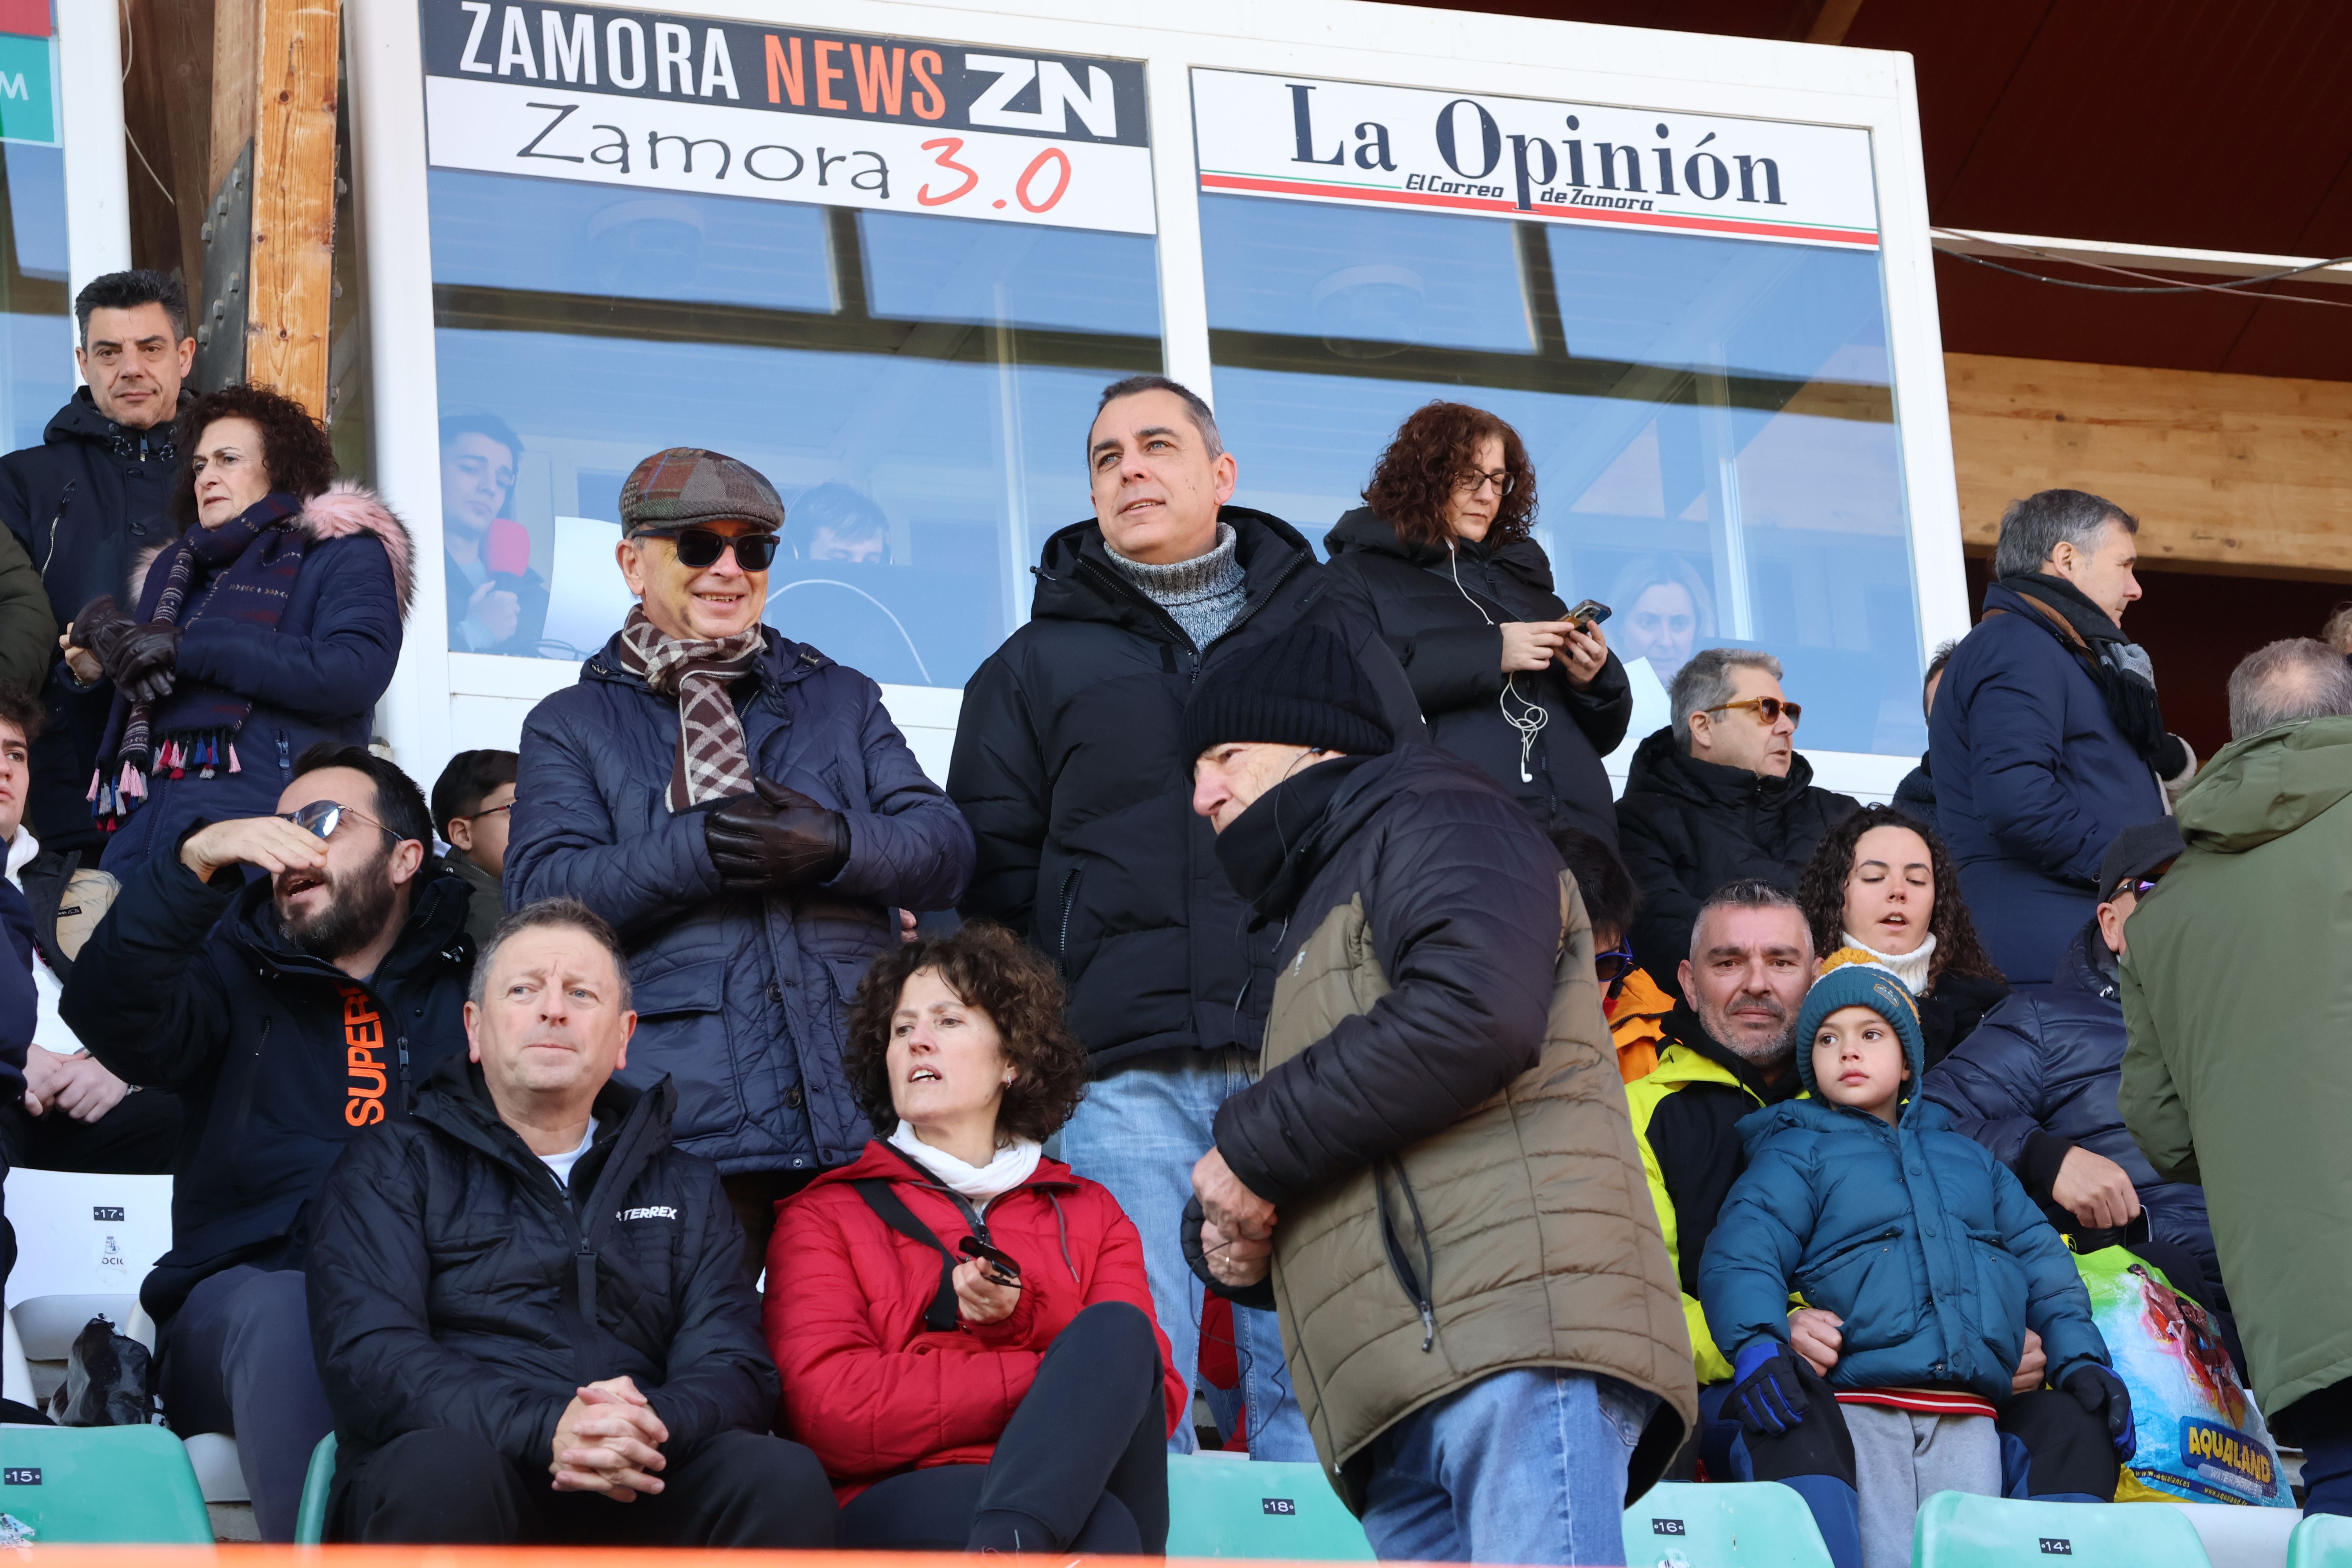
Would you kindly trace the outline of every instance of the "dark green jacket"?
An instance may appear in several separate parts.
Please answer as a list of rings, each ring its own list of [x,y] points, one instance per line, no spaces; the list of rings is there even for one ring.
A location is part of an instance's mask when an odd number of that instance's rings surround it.
[[[2284,723],[2223,748],[2177,803],[2178,820],[2189,848],[2128,920],[2121,992],[2130,1037],[2117,1100],[2126,1126],[2163,1178],[2204,1184],[2211,1226],[2262,1409],[2272,1414],[2352,1372],[2352,716]]]

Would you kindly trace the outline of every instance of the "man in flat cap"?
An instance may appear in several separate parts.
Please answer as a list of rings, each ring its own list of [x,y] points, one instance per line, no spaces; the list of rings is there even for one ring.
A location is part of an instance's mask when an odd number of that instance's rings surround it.
[[[775,489],[751,467],[712,451],[673,447],[644,459],[623,484],[618,564],[639,605],[572,686],[541,701],[525,723],[504,882],[509,908],[551,897],[576,897],[610,921],[625,945],[640,1022],[624,1079],[641,1089],[668,1075],[677,1088],[677,1144],[719,1163],[757,1269],[779,1201],[825,1168],[854,1159],[871,1134],[841,1068],[845,1005],[871,957],[898,939],[896,909],[946,910],[961,895],[974,862],[972,836],[954,805],[926,777],[868,678],[761,624],[785,513]]]

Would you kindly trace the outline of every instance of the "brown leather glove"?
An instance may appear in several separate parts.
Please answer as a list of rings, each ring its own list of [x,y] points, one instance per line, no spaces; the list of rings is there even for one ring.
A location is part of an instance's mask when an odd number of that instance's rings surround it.
[[[706,841],[723,888],[731,891],[779,892],[833,878],[847,861],[851,847],[845,817],[799,793],[761,778],[754,780],[754,794],[731,800],[705,817]]]

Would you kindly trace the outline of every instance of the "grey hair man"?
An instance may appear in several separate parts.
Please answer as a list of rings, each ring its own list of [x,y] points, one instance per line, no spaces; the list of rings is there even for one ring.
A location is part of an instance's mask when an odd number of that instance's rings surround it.
[[[1790,892],[1824,834],[1859,806],[1853,798],[1812,784],[1812,767],[1793,744],[1802,708],[1782,690],[1780,661],[1763,650],[1718,647],[1697,651],[1678,671],[1670,690],[1673,722],[1644,740],[1635,754],[1617,812],[1621,855],[1642,892],[1642,908],[1632,934],[1636,961],[1664,987],[1679,994],[1679,974],[1701,903],[1727,883],[1751,879]]]
[[[2046,983],[2093,910],[2103,851],[2124,828],[2164,815],[2166,792],[2186,786],[2196,761],[2186,743],[2164,730],[2152,661],[2121,629],[2126,607],[2137,599],[2136,519],[2110,500],[2076,490],[2048,490],[2015,501],[2004,515],[1982,618],[1950,658],[1928,720],[1937,823],[1952,851],[1962,889],[1993,960],[2012,983]]]
[[[355,1142],[328,1177],[315,1203],[309,1279],[310,1323],[339,1439],[331,1539],[372,1544],[547,1545],[608,1540],[674,1547],[830,1547],[834,1502],[820,1464],[806,1448],[768,1434],[779,1395],[737,1226],[716,1165],[677,1149],[670,1132],[677,1095],[666,1076],[641,1091],[616,1080],[637,1023],[622,944],[610,925],[578,900],[559,898],[527,905],[503,919],[478,963],[465,1011],[468,1054],[446,1059],[423,1087],[414,1116]]]
[[[2284,723],[2352,713],[2352,661],[2324,642],[2305,637],[2275,640],[2248,656],[2232,670],[2227,687],[2231,738],[2234,742]]]

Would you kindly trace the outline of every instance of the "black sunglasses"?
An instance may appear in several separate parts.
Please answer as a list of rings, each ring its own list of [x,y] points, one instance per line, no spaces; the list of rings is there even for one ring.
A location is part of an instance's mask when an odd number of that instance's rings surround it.
[[[666,538],[673,541],[677,558],[682,565],[698,569],[713,565],[731,547],[740,568],[748,574],[766,571],[772,563],[782,542],[779,536],[771,532],[728,536],[702,527],[684,527],[676,529],[639,529],[632,538]]]

